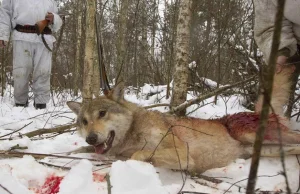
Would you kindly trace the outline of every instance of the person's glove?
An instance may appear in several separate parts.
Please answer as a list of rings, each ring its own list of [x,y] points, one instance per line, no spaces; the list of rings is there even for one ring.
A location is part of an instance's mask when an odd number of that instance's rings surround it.
[[[276,73],[280,73],[282,70],[284,66],[284,64],[285,66],[288,58],[289,57],[283,56],[285,55],[281,55],[277,57],[276,64]]]
[[[281,72],[284,67],[291,65],[294,67],[294,71],[295,70],[297,66],[297,70],[300,66],[300,57],[299,53],[297,53],[292,56],[290,56],[290,50],[287,48],[283,48],[278,51],[278,56],[276,62],[276,72],[277,74]]]
[[[0,41],[0,48],[3,48],[7,45],[7,41],[1,40]]]
[[[287,48],[282,48],[282,49],[278,51],[278,56],[276,60],[276,73],[280,73],[286,64],[288,59],[290,56],[290,50]]]
[[[49,21],[49,24],[53,24],[54,19],[54,15],[52,13],[48,12],[45,17],[45,19]]]

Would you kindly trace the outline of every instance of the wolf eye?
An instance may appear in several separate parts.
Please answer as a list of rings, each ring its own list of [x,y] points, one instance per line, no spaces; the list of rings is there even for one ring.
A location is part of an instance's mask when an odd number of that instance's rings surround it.
[[[107,111],[99,111],[99,116],[100,118],[105,116],[106,112]]]
[[[83,125],[87,125],[88,123],[88,121],[84,118],[82,121]]]

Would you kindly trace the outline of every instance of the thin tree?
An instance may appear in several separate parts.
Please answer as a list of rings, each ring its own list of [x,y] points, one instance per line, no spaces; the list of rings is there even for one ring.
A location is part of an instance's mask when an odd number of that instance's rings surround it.
[[[122,70],[124,70],[123,66],[125,61],[126,61],[126,43],[125,39],[127,23],[128,19],[127,15],[128,15],[129,0],[122,0],[121,3],[121,7],[118,20],[118,35],[116,47],[117,51],[117,64],[115,68],[115,72],[117,73],[117,81],[124,78],[121,75]]]
[[[74,71],[73,79],[74,87],[74,95],[77,96],[78,96],[78,88],[79,90],[78,84],[80,68],[80,55],[82,39],[82,13],[83,1],[81,0],[76,0],[75,3],[77,4],[76,7],[77,24],[76,27],[76,47]]]
[[[257,178],[257,174],[259,163],[262,145],[264,139],[264,135],[269,115],[270,104],[271,100],[272,88],[274,77],[276,60],[277,50],[278,52],[281,30],[282,22],[284,6],[285,4],[285,0],[278,0],[277,11],[275,22],[274,32],[272,42],[271,52],[268,64],[268,68],[266,78],[263,84],[264,89],[263,98],[263,105],[260,117],[259,127],[257,132],[255,141],[253,149],[253,153],[250,170],[246,193],[251,194],[255,193],[255,187]],[[288,190],[289,194],[291,192]],[[288,189],[288,184],[287,187]]]
[[[192,0],[182,0],[180,6],[178,22],[177,30],[176,51],[176,55],[175,70],[173,88],[173,93],[171,102],[172,108],[179,105],[186,101],[188,82],[188,67],[189,55],[190,29],[192,13],[191,8]],[[180,116],[184,116],[187,111],[183,110],[182,111],[174,113]]]
[[[84,63],[83,84],[83,89],[82,93],[83,99],[83,103],[89,103],[92,99],[92,83],[94,65],[95,35],[95,8],[96,10],[95,4],[96,6],[95,0],[90,0],[86,1],[87,8],[86,15],[86,37],[85,52]]]

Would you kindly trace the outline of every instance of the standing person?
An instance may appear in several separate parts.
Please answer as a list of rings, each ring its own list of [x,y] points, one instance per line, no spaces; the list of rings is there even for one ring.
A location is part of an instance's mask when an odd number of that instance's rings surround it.
[[[294,62],[300,62],[299,52],[300,36],[300,0],[286,0],[285,4],[284,13],[282,24],[280,44],[276,61],[276,71],[274,76],[274,80],[273,91],[272,95],[277,95],[276,101],[274,100],[271,101],[271,105],[275,107],[275,112],[280,115],[283,115],[283,105],[287,103],[289,96],[291,87],[290,86],[290,78],[295,69],[295,66],[290,64],[297,64]],[[277,11],[278,0],[254,0],[255,15],[254,36],[259,49],[263,52],[264,56],[264,60],[268,63],[269,58],[271,50],[272,42],[273,35],[275,26],[275,18]],[[260,97],[256,106],[256,111],[260,112],[262,103],[262,97]],[[297,80],[298,75],[294,75],[296,79]],[[294,89],[296,83],[294,83]]]
[[[5,47],[9,39],[10,33],[12,33],[13,47],[13,66],[14,88],[14,98],[16,106],[28,107],[29,76],[32,73],[33,84],[32,85],[34,97],[34,107],[37,109],[42,109],[46,108],[46,104],[50,99],[50,80],[52,55],[51,50],[56,39],[51,34],[58,31],[62,25],[62,21],[57,13],[58,9],[54,0],[3,0],[0,10],[0,47]],[[42,26],[38,35],[36,25],[36,23],[44,20],[46,27]]]

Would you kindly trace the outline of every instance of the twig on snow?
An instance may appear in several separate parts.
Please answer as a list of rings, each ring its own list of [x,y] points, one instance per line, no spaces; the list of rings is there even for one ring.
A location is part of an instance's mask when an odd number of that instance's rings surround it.
[[[14,194],[7,189],[7,188],[0,184],[0,187],[8,193],[10,194]]]
[[[103,160],[90,158],[86,158],[76,157],[60,155],[52,154],[33,153],[27,152],[22,152],[10,151],[0,150],[0,158],[9,158],[18,157],[22,157],[26,155],[30,155],[36,159],[42,159],[46,157],[62,158],[66,159],[70,159],[77,160],[86,159],[90,161],[99,161],[104,162],[102,161],[108,162],[112,162],[115,160]]]
[[[21,128],[14,131],[10,133],[6,134],[2,136],[0,136],[0,138],[1,138],[11,135],[21,130],[30,125],[33,121],[29,122],[31,123],[26,124],[22,127]],[[12,137],[8,138],[9,139]],[[0,139],[1,140],[3,139]]]
[[[44,128],[40,129],[30,132],[23,134],[26,136],[30,138],[32,137],[41,135],[51,133],[60,133],[68,129],[72,128],[76,126],[76,124],[72,124],[68,125],[65,125],[53,128],[47,129]]]
[[[107,184],[108,194],[111,194],[111,190],[112,186],[110,180],[110,175],[107,173],[105,177],[105,178],[107,182]]]

